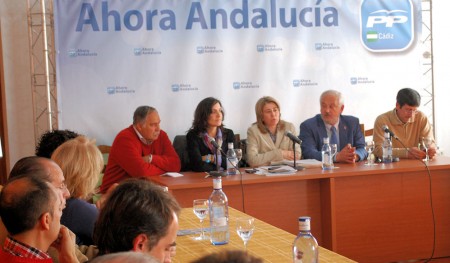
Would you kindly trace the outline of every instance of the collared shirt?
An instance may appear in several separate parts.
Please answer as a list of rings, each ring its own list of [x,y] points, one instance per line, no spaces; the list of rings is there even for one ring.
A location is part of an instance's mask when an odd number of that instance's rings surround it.
[[[18,241],[13,238],[8,236],[5,240],[3,248],[4,250],[5,251],[13,255],[26,258],[35,259],[51,259],[51,258],[47,253],[43,252],[36,248],[29,246]]]
[[[392,140],[393,150],[393,156],[403,158],[408,158],[408,152],[407,148],[418,147],[421,137],[428,137],[432,138],[434,143],[433,130],[425,114],[420,111],[418,111],[405,123],[400,120],[398,116],[395,108],[383,114],[382,114],[376,118],[374,126],[374,132],[373,139],[376,144],[374,154],[379,157],[382,156],[382,144],[384,140],[384,132],[381,126],[387,125],[389,128],[399,139]]]
[[[145,139],[138,131],[134,125],[133,124],[133,128],[141,142],[145,144],[145,145],[149,145],[153,142],[152,141]]]

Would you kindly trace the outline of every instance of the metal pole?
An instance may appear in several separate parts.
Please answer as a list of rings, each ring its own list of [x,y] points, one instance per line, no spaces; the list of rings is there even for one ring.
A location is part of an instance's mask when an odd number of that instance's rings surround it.
[[[48,125],[48,129],[51,130],[53,126],[52,123],[52,115],[51,94],[50,82],[49,67],[49,60],[48,62],[49,52],[48,47],[47,30],[46,13],[45,0],[41,0],[41,7],[42,15],[41,13],[42,19],[42,30],[43,34],[44,50],[44,60],[46,88],[47,102]]]

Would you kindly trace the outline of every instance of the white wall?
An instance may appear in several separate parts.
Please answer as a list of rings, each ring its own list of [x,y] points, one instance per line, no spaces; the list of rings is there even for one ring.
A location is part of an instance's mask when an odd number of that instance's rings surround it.
[[[450,112],[449,102],[450,96],[450,86],[449,88],[450,76],[449,72],[450,66],[450,53],[447,40],[450,29],[450,25],[448,22],[448,11],[450,7],[450,1],[444,0],[436,0],[432,2],[432,11],[433,21],[432,25],[433,35],[433,47],[434,69],[435,118],[435,132],[438,145],[445,155],[450,155],[450,136],[448,135],[450,131],[450,123],[448,115]]]
[[[21,157],[34,154],[34,131],[30,66],[27,21],[27,7],[26,0],[0,0],[0,12],[3,52],[6,90],[7,126],[10,161],[11,166]],[[450,94],[447,84],[450,80],[449,68],[450,54],[447,50],[446,43],[443,38],[448,34],[450,26],[446,20],[446,12],[450,6],[450,1],[440,0],[434,0],[433,5],[434,57],[434,84],[436,115],[436,133],[439,146],[449,155],[450,149],[450,137],[445,135],[450,131],[450,123],[445,115],[449,110],[446,104]],[[361,120],[370,126],[373,120]],[[395,98],[386,98],[393,101],[392,107],[394,107]],[[345,113],[356,115],[352,112]],[[351,101],[346,99],[347,104]],[[347,109],[352,107],[347,105]],[[374,116],[380,113],[376,112]]]
[[[34,128],[31,83],[29,50],[27,16],[27,7],[26,0],[0,0],[0,12],[3,52],[5,82],[6,120],[8,138],[10,162],[10,168],[19,158],[34,154]]]

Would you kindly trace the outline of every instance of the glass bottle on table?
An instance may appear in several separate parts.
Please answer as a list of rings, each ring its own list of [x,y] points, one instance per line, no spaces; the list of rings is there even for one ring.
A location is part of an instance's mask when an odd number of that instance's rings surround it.
[[[331,150],[331,148],[329,143],[329,139],[330,138],[326,137],[324,138],[323,139],[322,156],[322,169],[325,170],[332,170],[333,168],[333,156]]]
[[[228,143],[228,148],[226,157],[227,159],[227,175],[235,175],[237,174],[237,170],[238,160],[236,154],[234,150],[234,146],[232,142],[230,143]]]
[[[390,138],[390,134],[387,132],[385,132],[384,136],[384,140],[382,146],[382,159],[383,163],[391,163],[393,159],[392,154],[392,142]]]
[[[303,216],[298,218],[299,226],[299,233],[295,239],[292,247],[293,263],[318,263],[319,261],[318,248],[318,244],[311,232],[310,226],[311,218],[307,216]]]
[[[228,202],[227,197],[222,190],[222,180],[220,176],[216,177],[213,177],[213,191],[209,198],[209,206],[210,228],[210,242],[214,245],[218,245],[227,244],[229,241],[229,229]]]

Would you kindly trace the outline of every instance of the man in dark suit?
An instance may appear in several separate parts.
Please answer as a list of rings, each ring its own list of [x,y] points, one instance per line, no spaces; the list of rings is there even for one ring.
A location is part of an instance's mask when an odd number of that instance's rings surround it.
[[[317,114],[316,116],[305,121],[300,126],[300,133],[299,137],[302,141],[301,147],[304,159],[311,159],[322,160],[321,151],[323,144],[323,138],[327,137],[330,138],[330,143],[336,143],[338,151],[335,157],[335,162],[352,163],[363,160],[367,157],[367,153],[365,149],[365,139],[360,127],[358,118],[351,116],[341,115],[344,108],[344,104],[342,94],[335,90],[329,90],[321,93],[320,102],[321,114]]]

